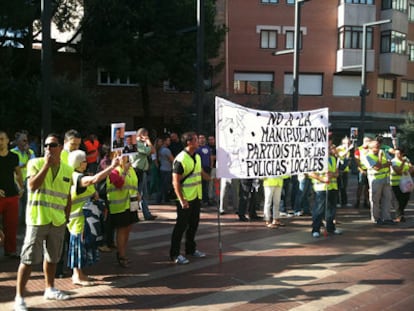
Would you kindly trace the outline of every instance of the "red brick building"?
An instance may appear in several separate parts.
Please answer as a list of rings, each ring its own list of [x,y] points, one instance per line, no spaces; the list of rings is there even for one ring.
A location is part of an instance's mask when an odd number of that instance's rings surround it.
[[[309,0],[301,3],[299,61],[298,65],[299,87],[298,110],[304,110],[325,107],[329,108],[332,126],[335,131],[348,133],[351,126],[359,127],[361,112],[361,67],[355,67],[362,64],[362,48],[363,24],[382,20],[391,19],[391,23],[366,27],[366,86],[370,93],[366,97],[365,130],[371,132],[388,131],[389,125],[398,125],[403,122],[405,114],[414,109],[414,0]],[[291,108],[293,79],[293,54],[274,56],[272,53],[294,48],[295,14],[295,0],[220,0],[218,4],[218,21],[226,24],[229,30],[223,49],[223,57],[226,63],[225,70],[215,78],[221,80],[221,89],[218,93],[237,103],[249,106],[279,109]]]

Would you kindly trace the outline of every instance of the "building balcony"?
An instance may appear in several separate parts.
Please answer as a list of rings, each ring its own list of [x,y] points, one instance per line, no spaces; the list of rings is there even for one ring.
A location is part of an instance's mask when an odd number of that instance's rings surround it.
[[[382,53],[384,54],[380,54],[379,61],[379,74],[384,75],[390,75],[405,76],[407,73],[407,71],[408,55],[404,55],[393,53]]]
[[[362,49],[341,49],[337,51],[337,56],[336,71],[337,73],[344,72],[361,72],[362,60]],[[367,50],[366,67],[366,72],[373,72],[374,70],[375,50]]]
[[[408,17],[407,13],[402,12],[394,10],[382,10],[381,13],[381,20],[384,20],[389,19],[393,22],[387,24],[381,25],[381,31],[388,30],[398,31],[398,32],[406,34],[408,33],[409,24],[408,21]]]
[[[338,28],[349,25],[355,25],[353,26],[361,25],[365,23],[375,21],[376,19],[376,11],[377,9],[375,5],[357,4],[349,4],[343,3],[338,6]]]

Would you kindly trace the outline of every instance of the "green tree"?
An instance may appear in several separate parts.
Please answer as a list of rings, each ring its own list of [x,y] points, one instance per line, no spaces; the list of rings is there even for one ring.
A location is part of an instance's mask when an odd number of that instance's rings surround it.
[[[195,77],[196,45],[196,0],[179,0],[173,1],[151,0],[132,1],[124,0],[92,0],[85,2],[85,17],[82,24],[83,30],[82,42],[83,46],[83,56],[88,64],[93,64],[93,68],[104,68],[119,77],[128,76],[139,83],[145,120],[151,117],[149,92],[148,87],[153,86],[160,86],[162,81],[168,79],[178,90],[193,90]],[[218,56],[218,49],[224,37],[225,27],[214,25],[215,15],[215,1],[210,0],[206,2],[205,33],[205,64],[208,69],[208,59]]]
[[[400,127],[401,132],[399,135],[399,145],[404,147],[405,150],[410,159],[413,160],[414,158],[414,114],[410,112],[406,116],[404,124]]]
[[[42,30],[40,20],[41,15],[40,0],[29,1],[25,0],[0,1],[0,121],[1,127],[12,133],[19,129],[24,128],[33,133],[40,133],[40,117],[39,112],[41,111],[39,87],[41,82],[40,69],[40,56],[33,49],[32,44],[36,42],[38,36]],[[53,14],[53,21],[59,30],[63,31],[74,30],[76,26],[76,20],[79,16],[78,6],[82,4],[83,0],[52,0]],[[76,107],[77,101],[86,102],[87,98],[80,100],[79,96],[90,96],[81,90],[78,82],[56,77],[53,90],[67,88],[73,83],[72,88],[77,89],[78,96],[59,96],[53,93],[52,121],[55,126],[54,130],[60,130],[61,123],[53,122],[61,117],[56,115],[66,105],[68,100],[75,100],[70,104]],[[64,114],[68,121],[76,121],[81,120],[74,115]],[[62,46],[54,46],[55,51]],[[70,40],[65,44],[71,44]]]

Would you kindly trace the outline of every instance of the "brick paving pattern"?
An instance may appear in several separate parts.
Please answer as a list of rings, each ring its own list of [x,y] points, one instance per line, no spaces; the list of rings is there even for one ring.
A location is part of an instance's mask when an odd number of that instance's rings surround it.
[[[99,280],[94,287],[80,287],[72,284],[70,277],[56,280],[56,287],[72,294],[72,300],[59,302],[45,301],[43,297],[44,284],[40,266],[36,266],[29,281],[26,302],[30,310],[221,310],[273,310],[327,310],[331,311],[354,310],[414,310],[414,201],[410,201],[407,213],[407,222],[391,226],[378,226],[370,223],[368,209],[338,208],[338,225],[345,233],[340,236],[328,236],[315,239],[311,237],[311,217],[303,216],[284,219],[288,226],[277,229],[266,228],[263,222],[239,222],[234,214],[221,215],[222,259],[220,263],[216,207],[203,208],[198,237],[198,248],[208,254],[207,258],[196,259],[190,258],[190,265],[176,266],[168,260],[170,237],[175,217],[175,207],[171,205],[151,205],[151,211],[159,217],[154,221],[141,221],[133,227],[128,252],[132,262],[130,268],[122,268],[117,265],[114,253],[101,253],[101,261],[86,271]],[[0,253],[0,310],[12,310],[18,261],[4,258]],[[349,195],[351,201],[355,193],[355,180],[351,180]]]

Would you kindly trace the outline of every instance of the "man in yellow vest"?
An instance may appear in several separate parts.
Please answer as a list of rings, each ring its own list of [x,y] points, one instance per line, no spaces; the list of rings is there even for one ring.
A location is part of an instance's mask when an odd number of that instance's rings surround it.
[[[369,195],[371,211],[371,221],[379,225],[395,224],[391,217],[390,210],[392,203],[392,192],[390,184],[390,169],[391,163],[387,158],[385,152],[379,148],[381,148],[381,142],[374,140],[369,145],[369,151],[364,160],[367,172],[369,187]]]
[[[79,149],[81,144],[81,134],[76,130],[73,129],[69,130],[65,133],[63,149],[61,153],[61,159],[63,163],[68,164],[68,157],[70,152]]]
[[[18,155],[19,161],[19,165],[21,172],[24,185],[22,189],[23,191],[20,197],[19,202],[19,223],[24,225],[25,221],[25,215],[27,199],[26,183],[27,171],[27,164],[29,160],[36,157],[34,151],[29,148],[27,133],[23,132],[17,132],[15,138],[16,146],[10,151]]]
[[[325,219],[327,232],[332,234],[339,235],[343,233],[340,230],[336,228],[334,221],[336,214],[336,206],[338,195],[338,188],[337,184],[338,170],[336,163],[336,158],[332,155],[336,152],[336,148],[334,145],[330,145],[330,155],[328,158],[328,168],[327,172],[315,172],[309,173],[309,176],[312,180],[315,193],[315,202],[312,214],[312,235],[315,239],[320,237],[320,228],[322,224],[322,220]]]
[[[15,310],[27,310],[23,295],[32,270],[32,265],[40,263],[44,257],[43,266],[45,281],[44,299],[65,300],[71,297],[54,287],[56,265],[61,255],[65,231],[71,206],[70,193],[73,169],[68,165],[61,162],[62,140],[57,134],[49,134],[44,143],[45,152],[44,157],[30,160],[27,167],[28,182],[28,200],[26,216],[26,232],[21,253],[21,262],[18,268],[15,303]],[[44,254],[42,251],[44,246]]]
[[[202,179],[211,180],[210,176],[202,170],[200,156],[195,152],[199,146],[197,134],[194,132],[187,132],[182,135],[182,141],[185,146],[184,150],[177,155],[173,163],[173,186],[177,199],[176,203],[177,209],[177,216],[176,223],[174,227],[171,239],[170,259],[177,264],[188,264],[189,260],[184,256],[180,254],[180,247],[183,234],[186,233],[185,251],[187,255],[200,258],[207,255],[196,248],[195,236],[197,231],[200,217],[200,205],[202,197]]]
[[[355,208],[360,208],[360,201],[362,194],[364,199],[364,207],[369,209],[369,205],[368,201],[369,199],[368,186],[367,169],[363,160],[364,160],[369,150],[369,145],[373,139],[367,136],[363,138],[363,144],[356,149],[354,153],[354,157],[358,170],[358,186],[357,190]]]
[[[342,140],[342,144],[336,147],[339,174],[337,181],[338,181],[339,207],[353,207],[348,201],[347,193],[348,181],[348,176],[350,169],[349,165],[350,165],[351,154],[350,153],[354,146],[351,140],[346,136]]]

